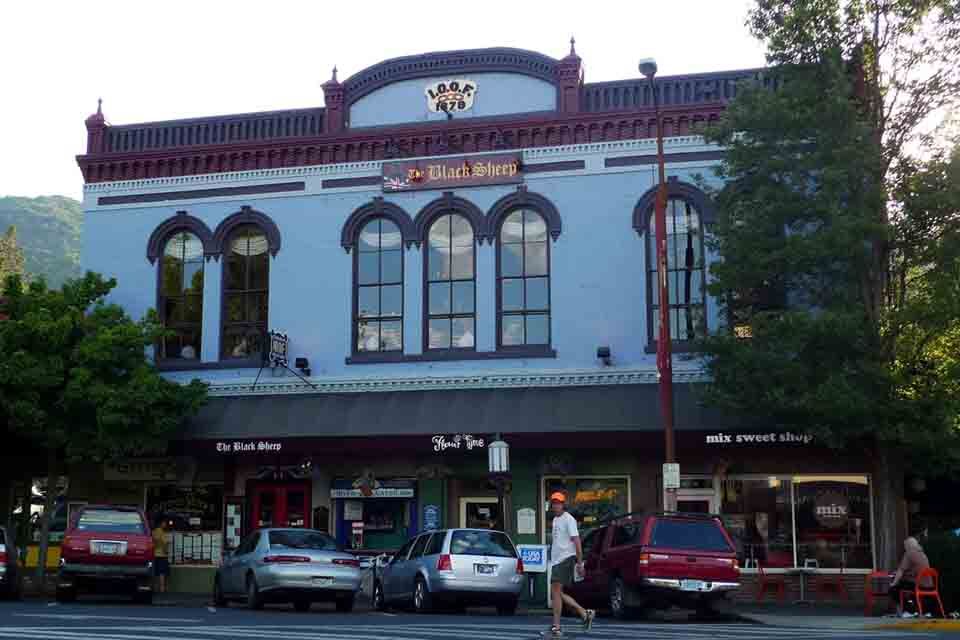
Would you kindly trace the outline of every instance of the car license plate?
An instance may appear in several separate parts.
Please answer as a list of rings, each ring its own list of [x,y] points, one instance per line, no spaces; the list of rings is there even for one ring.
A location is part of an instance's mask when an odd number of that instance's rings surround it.
[[[686,591],[702,591],[705,587],[705,582],[698,580],[681,580],[681,590]]]
[[[475,564],[475,574],[479,576],[497,576],[497,565],[487,564]]]
[[[121,552],[121,545],[118,543],[97,543],[95,546],[94,552],[102,555],[119,555]]]
[[[334,583],[334,579],[329,577],[313,577],[312,582],[313,586],[318,587],[325,587],[330,586]]]

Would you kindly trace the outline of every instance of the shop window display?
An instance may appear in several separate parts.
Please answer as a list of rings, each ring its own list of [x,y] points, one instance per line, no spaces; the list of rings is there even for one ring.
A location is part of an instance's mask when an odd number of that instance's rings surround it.
[[[629,512],[629,479],[625,477],[593,477],[571,478],[546,478],[544,482],[545,496],[557,491],[564,492],[567,496],[567,511],[576,518],[582,534],[596,527],[609,518]],[[552,543],[551,536],[553,515],[548,506],[545,510],[547,520],[546,524],[547,544]]]
[[[151,526],[156,528],[163,519],[171,522],[170,542],[171,564],[217,564],[222,554],[223,534],[222,507],[223,503],[223,485],[201,485],[193,487],[166,486],[151,486],[147,488],[147,514]]]
[[[797,546],[797,561],[802,565],[810,561],[820,568],[869,568],[873,566],[870,518],[870,495],[867,477],[798,476],[794,478]]]
[[[730,478],[723,481],[721,486],[722,512],[726,526],[734,541],[741,564],[746,567],[784,568],[794,566],[793,539],[793,525],[791,503],[791,482],[789,478],[770,477],[753,479],[741,478]]]

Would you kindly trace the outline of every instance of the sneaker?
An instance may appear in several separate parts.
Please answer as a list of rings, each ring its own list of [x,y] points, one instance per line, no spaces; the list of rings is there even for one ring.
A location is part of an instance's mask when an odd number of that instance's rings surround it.
[[[926,618],[931,618],[933,617],[931,613],[928,612],[928,613],[923,614],[923,617]]]
[[[904,619],[916,618],[918,614],[914,613],[908,612],[904,612],[900,614],[900,617]]]
[[[589,609],[585,611],[585,614],[582,621],[584,631],[589,632],[592,628],[596,613],[595,610]]]
[[[561,638],[563,637],[563,632],[560,626],[551,626],[550,631],[550,637],[554,639]]]

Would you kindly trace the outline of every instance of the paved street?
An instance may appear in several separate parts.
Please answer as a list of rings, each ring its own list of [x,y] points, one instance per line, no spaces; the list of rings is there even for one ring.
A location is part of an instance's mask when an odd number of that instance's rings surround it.
[[[463,616],[366,613],[336,614],[320,604],[310,613],[301,614],[280,607],[254,612],[240,608],[210,609],[203,607],[145,607],[116,603],[83,603],[53,607],[44,602],[0,603],[0,638],[27,640],[213,640],[236,639],[281,640],[437,640],[454,638],[458,640],[534,640],[549,624],[545,616],[521,616],[507,619],[481,612]],[[807,628],[789,628],[727,623],[678,623],[656,622],[621,624],[608,619],[600,619],[588,637],[592,640],[665,639],[688,640],[815,640],[834,638],[840,640],[935,638],[937,634],[865,631],[827,631],[817,626],[814,619]],[[583,637],[571,624],[566,637]]]

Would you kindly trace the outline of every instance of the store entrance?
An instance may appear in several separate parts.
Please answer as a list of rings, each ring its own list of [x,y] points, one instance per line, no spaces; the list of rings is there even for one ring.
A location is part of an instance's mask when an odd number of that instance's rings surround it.
[[[310,489],[307,482],[280,483],[256,483],[251,485],[249,492],[251,499],[251,513],[250,522],[251,530],[268,527],[307,527],[310,504]]]
[[[460,499],[460,526],[464,528],[493,529],[499,527],[500,517],[500,509],[497,497],[469,497]]]

